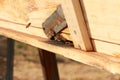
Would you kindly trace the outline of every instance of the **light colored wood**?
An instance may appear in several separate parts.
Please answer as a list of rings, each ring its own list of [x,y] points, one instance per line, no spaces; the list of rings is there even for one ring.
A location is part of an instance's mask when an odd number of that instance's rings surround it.
[[[88,20],[89,30],[92,38],[95,39],[103,40],[109,42],[120,44],[120,36],[119,38],[120,30],[120,19],[119,14],[120,16],[120,9],[119,11],[120,5],[120,0],[80,0],[83,4],[86,14],[87,20]]]
[[[96,40],[91,41],[93,42],[94,47],[97,52],[99,52],[110,55],[120,58],[120,45],[110,43],[102,41]]]
[[[41,0],[1,0],[0,3],[1,3],[0,6],[0,18],[5,19],[12,21],[18,22],[21,23],[26,23],[30,21],[37,21],[37,24],[36,22],[32,22],[32,23],[35,27],[35,24],[37,27],[40,23],[41,25],[41,22],[45,20],[45,18],[49,17],[49,16],[56,8],[60,3],[60,0],[43,0],[45,1]]]
[[[81,48],[83,50],[87,51],[91,51],[92,49],[92,47],[88,32],[87,31],[86,25],[82,11],[79,1],[80,0],[62,0],[62,6],[65,17],[67,21],[68,25],[72,38],[73,41],[76,48]]]
[[[3,35],[7,37],[12,38],[12,39],[17,40],[36,47],[39,48],[50,51],[50,52],[54,52],[54,53],[62,55],[66,57],[77,61],[80,62],[93,66],[97,67],[101,69],[105,69],[113,73],[120,73],[120,58],[112,57],[114,56],[109,56],[107,55],[94,52],[85,52],[81,50],[73,48],[74,47],[68,47],[66,46],[53,41],[49,41],[46,39],[30,35],[21,33],[22,32],[18,32],[11,30],[9,30],[4,28],[0,28],[0,35]]]
[[[55,11],[57,7],[60,3],[60,0],[33,0],[1,0],[0,3],[0,26],[5,28],[14,30],[30,34],[43,37],[47,38],[43,31],[41,30],[42,26],[42,23]],[[30,22],[31,24],[28,29],[27,27],[26,29],[26,27]],[[41,32],[42,34],[38,33]],[[22,27],[21,25],[22,23]]]

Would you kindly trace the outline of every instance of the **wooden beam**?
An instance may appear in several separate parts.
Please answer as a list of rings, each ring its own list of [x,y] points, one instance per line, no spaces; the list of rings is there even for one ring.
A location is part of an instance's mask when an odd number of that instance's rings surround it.
[[[90,39],[90,37],[87,30],[87,26],[85,22],[84,16],[82,10],[79,0],[63,0],[62,2],[62,6],[64,14],[66,18],[66,20],[68,24],[69,29],[72,37],[72,39],[76,48],[81,48],[82,50],[89,51],[93,50],[92,45]]]
[[[55,54],[51,52],[45,50],[39,49],[40,60],[41,60],[43,71],[45,79],[46,80],[59,80],[59,76],[58,71],[56,58]]]
[[[35,47],[43,49],[57,54],[63,55],[63,56],[77,61],[80,62],[93,66],[100,68],[105,69],[113,73],[120,73],[120,58],[115,57],[99,53],[93,52],[85,52],[81,50],[77,49],[76,49],[72,47],[65,46],[65,45],[59,42],[54,41],[50,41],[46,39],[30,35],[18,32],[11,30],[6,29],[4,28],[0,28],[0,35],[4,35],[5,36],[21,42],[23,42],[30,45],[35,46]]]

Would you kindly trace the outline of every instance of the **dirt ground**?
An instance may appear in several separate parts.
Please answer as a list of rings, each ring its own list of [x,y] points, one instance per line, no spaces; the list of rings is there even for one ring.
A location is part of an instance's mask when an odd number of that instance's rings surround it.
[[[41,65],[39,60],[39,56],[36,48],[29,46],[28,46],[24,44],[16,43],[15,52],[14,70],[14,80],[44,80],[44,75],[43,77]],[[58,55],[57,54],[58,66],[60,78],[60,80],[120,80],[120,75],[114,75],[104,70],[96,69],[98,68],[93,67],[80,63],[76,62],[71,60]]]

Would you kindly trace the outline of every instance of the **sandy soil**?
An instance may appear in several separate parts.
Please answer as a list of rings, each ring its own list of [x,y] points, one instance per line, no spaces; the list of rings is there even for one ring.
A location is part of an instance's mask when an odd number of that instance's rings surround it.
[[[58,61],[58,66],[59,70],[60,80],[120,80],[120,75],[114,75],[104,70],[101,70],[90,66],[84,65],[86,64],[79,63],[57,55]],[[30,47],[23,47],[25,48],[23,51],[23,49],[19,47],[21,49],[17,49],[16,47],[16,52],[14,64],[14,80],[44,80],[44,77],[42,73],[42,69],[40,63],[37,50],[35,50],[37,49],[32,47],[28,46]]]

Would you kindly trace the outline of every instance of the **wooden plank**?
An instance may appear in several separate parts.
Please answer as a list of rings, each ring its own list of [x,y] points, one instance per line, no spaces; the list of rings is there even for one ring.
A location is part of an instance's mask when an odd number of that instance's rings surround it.
[[[36,47],[39,48],[52,52],[58,54],[63,55],[63,56],[77,61],[80,62],[93,66],[103,69],[105,69],[113,73],[120,73],[120,58],[112,57],[114,56],[109,56],[104,54],[93,52],[85,52],[81,50],[73,48],[74,47],[68,47],[63,44],[59,42],[52,41],[48,41],[47,39],[42,38],[30,35],[21,33],[22,32],[18,32],[11,30],[9,30],[4,28],[0,28],[0,35],[3,35],[7,37],[11,38],[15,40],[17,40]]]
[[[84,10],[86,13],[87,21],[89,26],[89,30],[92,38],[95,39],[103,40],[108,42],[117,43],[115,44],[120,44],[120,38],[118,34],[120,34],[120,29],[119,25],[120,27],[120,21],[119,23],[120,19],[119,15],[120,13],[119,9],[120,5],[120,1],[118,0],[113,0],[115,1],[111,0],[81,0],[81,1],[83,4]]]
[[[45,79],[46,80],[59,80],[59,77],[57,65],[56,57],[54,53],[40,49],[39,50],[40,60],[42,64],[43,71]]]
[[[76,48],[81,48],[82,50],[89,51],[93,50],[92,47],[89,35],[87,31],[87,27],[85,22],[83,13],[82,12],[82,8],[81,8],[79,0],[63,0],[62,3],[63,11],[65,15],[68,25],[72,38],[73,41]]]
[[[92,41],[95,49],[95,51],[99,52],[110,55],[115,56],[120,58],[120,45],[106,42],[98,40],[94,40]]]
[[[33,35],[38,36],[45,38],[47,38],[47,37],[44,32],[42,28],[37,28],[39,27],[32,26],[28,28],[27,29],[25,24],[11,22],[6,20],[0,20],[0,28],[2,26],[4,28],[14,30],[16,31],[25,33]],[[68,40],[72,41],[71,40],[71,37],[68,29],[65,29],[62,33],[61,31],[61,35]],[[9,25],[8,26],[8,24],[9,24]]]

